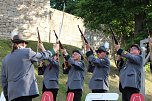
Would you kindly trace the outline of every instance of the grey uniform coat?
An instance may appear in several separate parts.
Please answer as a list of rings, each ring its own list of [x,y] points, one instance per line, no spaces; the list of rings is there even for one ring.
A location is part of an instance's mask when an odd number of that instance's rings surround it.
[[[29,48],[20,48],[9,54],[3,59],[2,66],[2,76],[1,74],[2,80],[2,85],[4,93],[4,96],[8,96],[9,101],[22,96],[35,96],[39,94],[38,89],[38,88],[34,72],[34,68],[32,63],[36,61],[42,60],[43,59],[47,59],[55,53],[54,50],[50,51],[46,51],[41,53],[37,53],[33,51]]]
[[[51,63],[51,69],[49,65],[48,64],[44,71],[44,75],[43,73],[44,78],[43,83],[47,89],[54,89],[52,88],[58,89],[59,88],[58,83],[59,69],[59,63],[56,61],[52,59],[49,59],[50,65]]]
[[[121,49],[120,48],[117,52],[117,54],[121,55],[121,56],[126,58],[127,60],[125,64],[121,70],[120,71],[120,80],[122,88],[129,87],[131,87],[136,88],[140,90],[141,86],[141,73],[143,66],[142,68],[143,60],[141,55],[132,55],[129,53]]]
[[[68,68],[66,68],[70,70],[68,70],[67,74],[68,73],[67,88],[68,89],[83,89],[84,78],[85,70],[85,65],[83,60],[79,61],[76,61],[68,55],[66,58],[66,59],[71,66],[70,69]]]
[[[102,59],[98,58],[95,58],[92,53],[91,51],[88,51],[86,54],[88,58],[88,62],[89,61],[93,64],[94,64],[95,67],[93,73],[92,77],[89,82],[89,88],[92,90],[102,89],[103,90],[109,90],[108,76],[110,71],[110,63],[108,58],[106,57]]]

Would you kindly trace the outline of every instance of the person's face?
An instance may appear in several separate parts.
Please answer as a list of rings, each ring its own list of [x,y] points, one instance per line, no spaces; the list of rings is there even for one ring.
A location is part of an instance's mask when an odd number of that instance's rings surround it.
[[[131,47],[130,49],[130,53],[134,55],[139,55],[140,53],[140,52],[137,47]]]
[[[80,60],[81,59],[81,55],[79,53],[75,52],[72,54],[72,58],[75,60]]]
[[[98,51],[97,54],[98,58],[104,58],[106,56],[106,52],[102,51]]]
[[[27,44],[24,42],[21,43],[17,45],[21,48],[26,48]]]

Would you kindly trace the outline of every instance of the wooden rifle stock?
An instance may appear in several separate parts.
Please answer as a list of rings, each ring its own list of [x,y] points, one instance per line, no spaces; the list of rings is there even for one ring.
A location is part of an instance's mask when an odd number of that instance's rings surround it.
[[[81,34],[81,35],[83,38],[86,44],[88,44],[88,42],[82,32],[78,24],[78,28]],[[93,67],[93,66],[89,60],[88,63],[89,61],[89,66]],[[90,46],[90,50],[93,54],[93,51],[91,47]]]
[[[38,27],[37,27],[38,39],[39,43],[42,43],[39,32]]]
[[[59,44],[61,49],[64,49],[63,45],[61,43],[59,39]],[[55,34],[56,38],[57,40],[58,38],[58,37],[55,31],[56,30],[53,30]]]
[[[86,44],[88,44],[88,42],[84,35],[83,34],[78,24],[78,28],[81,34],[81,35],[83,38]],[[92,48],[89,49],[93,52]]]
[[[111,27],[110,26],[111,33],[112,31],[112,36],[114,40],[116,45],[118,45],[118,41],[117,40]]]

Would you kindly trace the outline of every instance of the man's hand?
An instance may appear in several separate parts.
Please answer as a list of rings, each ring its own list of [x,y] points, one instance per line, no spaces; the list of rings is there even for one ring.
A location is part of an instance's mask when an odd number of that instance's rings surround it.
[[[114,46],[117,51],[120,49],[120,44],[116,45],[116,43]]]
[[[64,55],[68,55],[67,51],[65,50],[67,49],[61,49],[61,53]]]
[[[59,44],[56,43],[53,47],[54,51],[57,53],[59,49]]]
[[[86,51],[90,51],[90,44],[86,44]]]
[[[38,46],[41,51],[46,51],[42,42],[40,42],[42,43],[38,42]]]

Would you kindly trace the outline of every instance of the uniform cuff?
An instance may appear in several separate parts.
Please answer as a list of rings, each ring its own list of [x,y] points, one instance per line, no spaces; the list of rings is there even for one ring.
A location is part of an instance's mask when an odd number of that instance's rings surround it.
[[[117,52],[118,55],[121,55],[123,51],[123,49],[119,49]]]
[[[52,54],[52,57],[55,53],[55,52],[53,48],[51,49],[50,50]]]
[[[67,62],[70,57],[70,55],[66,55],[65,58],[65,59]]]
[[[92,51],[88,51],[86,54],[87,58],[88,57],[93,54]]]

